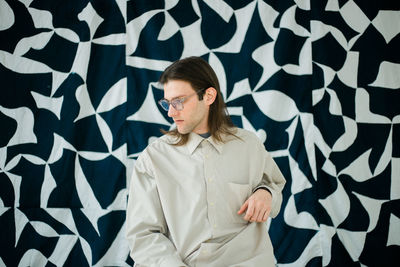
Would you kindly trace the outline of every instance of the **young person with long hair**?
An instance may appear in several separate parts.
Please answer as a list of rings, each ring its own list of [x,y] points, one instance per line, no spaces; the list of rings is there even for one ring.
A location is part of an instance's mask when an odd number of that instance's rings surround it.
[[[275,217],[279,212],[282,200],[281,194],[285,180],[276,164],[256,135],[246,130],[235,127],[230,119],[221,93],[217,76],[209,64],[200,57],[189,57],[175,62],[164,70],[159,80],[164,87],[164,98],[158,102],[174,121],[177,128],[169,131],[164,131],[164,135],[149,145],[140,155],[136,161],[130,186],[127,213],[127,236],[135,266],[205,266],[209,267],[232,266],[254,267],[259,266],[275,266],[273,250],[265,222],[270,217]]]

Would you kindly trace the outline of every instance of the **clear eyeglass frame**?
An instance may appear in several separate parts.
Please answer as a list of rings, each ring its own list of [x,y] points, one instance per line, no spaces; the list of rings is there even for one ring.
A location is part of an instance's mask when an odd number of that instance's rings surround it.
[[[184,109],[184,107],[183,103],[189,98],[197,94],[202,91],[203,91],[208,88],[205,88],[197,92],[194,92],[194,93],[187,96],[177,98],[173,99],[170,101],[164,98],[159,100],[158,103],[165,111],[169,111],[170,106],[172,106],[175,110],[180,111]]]

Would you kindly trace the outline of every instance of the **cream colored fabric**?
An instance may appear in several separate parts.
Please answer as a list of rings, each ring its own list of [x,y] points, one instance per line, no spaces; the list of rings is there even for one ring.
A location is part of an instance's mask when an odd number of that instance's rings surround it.
[[[127,213],[127,235],[132,257],[138,266],[205,266],[209,267],[234,266],[274,266],[273,250],[265,223],[249,223],[236,213],[254,190],[260,186],[266,186],[272,194],[272,208],[270,216],[274,217],[278,214],[282,200],[281,192],[286,181],[274,161],[255,134],[238,128],[236,134],[239,138],[227,136],[224,143],[218,143],[211,137],[205,139],[195,133],[191,133],[187,144],[183,146],[173,146],[174,138],[165,135],[149,145],[141,154],[136,162],[130,186]]]

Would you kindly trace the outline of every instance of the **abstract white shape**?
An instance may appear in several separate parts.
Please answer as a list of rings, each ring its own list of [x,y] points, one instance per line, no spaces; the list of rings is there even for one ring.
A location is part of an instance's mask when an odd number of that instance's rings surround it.
[[[65,39],[73,43],[77,43],[76,44],[80,42],[79,36],[73,31],[67,28],[56,28],[55,31],[56,34]]]
[[[2,31],[8,29],[13,25],[15,21],[15,17],[14,13],[12,9],[5,0],[0,0],[0,19],[1,17],[0,24],[0,31]]]
[[[275,42],[270,42],[255,49],[252,54],[252,58],[263,68],[263,72],[261,76],[259,81],[253,90],[253,91],[257,91],[257,89],[261,87],[271,76],[281,69],[281,67],[277,65],[275,61],[274,50]]]
[[[15,223],[15,248],[21,236],[21,234],[25,227],[29,222],[29,220],[24,213],[22,213],[18,208],[14,209]]]
[[[235,83],[233,87],[233,89],[227,100],[227,102],[234,100],[241,97],[245,95],[248,95],[252,93],[248,79],[247,77],[246,79],[244,79]]]
[[[300,118],[301,124],[303,131],[304,137],[304,144],[309,164],[313,177],[316,182],[317,179],[317,171],[315,153],[315,145],[316,141],[315,140],[317,137],[313,118],[313,114],[309,113],[300,113]]]
[[[43,49],[48,43],[52,37],[54,33],[52,31],[50,32],[42,32],[32,36],[23,38],[19,40],[14,50],[14,55],[18,56],[22,56],[30,50],[30,49],[39,50]]]
[[[121,79],[112,86],[102,98],[102,99],[96,110],[98,112],[96,113],[106,112],[111,110],[127,101],[127,81],[126,77]]]
[[[220,86],[220,89],[224,100],[226,103],[227,93],[227,80],[225,71],[224,67],[222,63],[219,59],[214,53],[210,53],[209,58],[209,63],[214,70],[218,78]]]
[[[42,159],[39,157],[35,155],[27,154],[19,154],[28,161],[36,165],[43,165],[47,163]]]
[[[58,161],[62,156],[63,152],[64,149],[68,149],[68,150],[76,152],[77,150],[69,143],[62,137],[55,133],[53,133],[53,136],[54,138],[52,150],[49,157],[47,161],[48,164],[51,164]]]
[[[337,228],[337,233],[339,238],[342,242],[347,251],[354,262],[358,261],[364,247],[365,240],[366,238],[367,232],[363,231],[351,231],[339,228],[338,230]]]
[[[78,237],[73,235],[67,235],[63,234],[58,236],[58,241],[50,257],[49,256],[49,261],[53,263],[56,266],[65,266],[65,262],[70,254],[78,239]]]
[[[54,29],[52,22],[53,22],[53,16],[50,11],[45,10],[41,10],[29,7],[28,6],[28,11],[30,14],[33,21],[34,25],[36,29]]]
[[[367,212],[369,216],[369,224],[367,232],[369,233],[370,232],[374,230],[377,224],[379,217],[382,204],[387,201],[383,200],[375,199],[353,192],[353,193],[360,201],[362,205],[365,209]]]
[[[98,114],[96,114],[95,117],[103,139],[107,146],[108,150],[108,152],[111,152],[112,150],[113,138],[112,133],[110,128],[104,119]]]
[[[351,146],[356,139],[357,137],[358,131],[357,124],[354,120],[349,118],[345,116],[342,116],[343,121],[344,125],[344,133],[337,139],[332,148],[332,151],[337,152],[344,151]]]
[[[334,227],[336,227],[346,219],[350,211],[350,200],[340,181],[337,179],[337,189],[330,195],[324,199],[319,199],[319,201],[325,209],[329,216],[332,220]]]
[[[274,22],[275,24],[276,19],[279,15],[279,12],[275,11],[272,7],[263,1],[257,1],[257,9],[259,13],[260,18],[264,28],[268,34],[272,39],[276,40],[277,37],[279,33],[279,29],[274,27]]]
[[[75,162],[75,178],[76,188],[80,201],[82,204],[83,208],[81,209],[82,213],[86,216],[91,223],[96,232],[100,235],[98,228],[98,219],[110,211],[102,209],[90,185],[87,180],[83,171],[80,164],[78,155],[76,155]]]
[[[284,71],[290,74],[295,75],[311,75],[312,73],[312,58],[311,39],[307,38],[304,43],[300,52],[298,61],[300,65],[290,64],[286,64],[282,67]]]
[[[131,66],[137,68],[141,68],[159,71],[164,71],[166,67],[168,67],[171,63],[170,61],[156,60],[131,56],[133,57],[128,56],[127,58],[126,56],[126,65]]]
[[[318,225],[313,216],[309,213],[304,211],[299,213],[298,214],[294,199],[294,195],[291,195],[285,208],[284,213],[284,219],[287,224],[293,227],[303,229],[319,230],[319,229]]]
[[[285,263],[281,263],[276,266],[283,267],[290,267],[307,266],[311,259],[323,256],[323,253],[321,245],[321,233],[317,232],[310,240],[307,245],[303,250],[301,255],[294,262],[283,264]]]
[[[71,209],[61,208],[49,208],[45,209],[48,214],[56,220],[61,223],[68,229],[76,235],[79,235],[78,231],[76,227],[74,217],[73,217]]]
[[[78,151],[78,155],[90,161],[99,161],[104,159],[111,155],[110,154],[110,153],[97,152],[91,151]]]
[[[124,33],[119,33],[115,34],[110,34],[106,36],[101,37],[92,39],[92,43],[103,45],[104,45],[124,46],[126,43],[126,34]]]
[[[249,26],[254,13],[255,5],[256,7],[256,2],[253,2],[240,9],[234,11],[235,16],[237,23],[236,31],[230,40],[219,48],[213,49],[213,52],[237,53],[239,53],[241,49],[243,43]]]
[[[312,188],[312,185],[304,174],[299,167],[299,164],[291,157],[293,156],[289,156],[289,163],[291,175],[292,177],[291,194],[296,194],[301,192],[305,190],[305,189]]]
[[[391,120],[386,117],[382,115],[375,114],[370,111],[370,100],[368,92],[364,89],[359,87],[356,91],[355,100],[356,122],[363,123],[391,123]]]
[[[395,214],[390,214],[390,218],[388,235],[387,242],[386,246],[392,246],[390,245],[400,246],[400,218],[394,215]]]
[[[353,179],[358,182],[363,182],[373,177],[373,175],[371,172],[369,165],[369,159],[372,149],[368,149],[368,150],[354,160],[345,168],[341,171],[340,171],[339,175],[343,174],[347,174],[348,175]]]
[[[202,34],[201,33],[201,21],[200,19],[195,22],[185,27],[181,28],[181,32],[183,40],[183,50],[181,58],[184,58],[190,56],[200,56],[210,52],[210,49],[205,45]],[[197,40],[194,43],[193,40]]]
[[[309,10],[311,9],[310,0],[294,0],[295,4],[296,2],[297,7],[303,10]]]
[[[293,32],[296,36],[306,37],[310,37],[310,33],[307,29],[300,25],[296,23],[296,21],[295,16],[297,7],[295,4],[283,12],[280,22],[280,28],[284,28],[289,30]]]
[[[378,163],[374,171],[373,175],[376,176],[382,173],[386,168],[390,162],[392,157],[393,145],[393,125],[387,138],[387,141],[384,150],[381,155]]]
[[[77,88],[75,95],[78,103],[79,103],[80,108],[78,116],[75,118],[74,123],[81,119],[95,114],[96,113],[91,102],[90,97],[85,84],[83,84]]]
[[[290,97],[283,93],[279,91],[275,90],[266,90],[268,91],[253,92],[252,96],[257,105],[264,114],[273,120],[281,122],[290,120],[300,113],[298,109],[295,102]],[[277,109],[277,103],[280,106]]]
[[[85,8],[78,14],[78,19],[82,21],[85,21],[89,27],[90,31],[90,38],[92,39],[96,31],[99,26],[104,20],[101,16],[98,15],[96,11],[93,7],[90,2],[89,2]]]
[[[312,105],[314,106],[320,102],[323,98],[323,97],[325,94],[325,88],[322,88],[318,89],[314,89],[312,92]]]
[[[50,67],[40,62],[16,55],[14,55],[2,50],[0,50],[0,58],[2,59],[2,63],[1,64],[10,70],[19,73],[28,73],[26,74],[32,73],[36,74],[43,73],[49,73],[53,71]]]
[[[394,156],[391,160],[391,186],[390,199],[400,199],[400,179],[399,175],[400,171],[400,158],[395,158]]]
[[[180,0],[165,0],[165,9],[167,10],[171,9],[177,5],[179,1]]]
[[[48,164],[46,164],[45,168],[44,179],[41,187],[40,198],[40,206],[41,208],[45,208],[48,206],[48,202],[51,194],[56,187],[57,185],[53,176],[51,172],[50,168]]]
[[[370,25],[370,21],[368,18],[360,8],[354,1],[347,1],[345,5],[343,5],[339,12],[342,17],[348,26],[349,26],[355,31],[359,33],[363,33],[368,26]]]
[[[34,117],[32,112],[29,108],[25,107],[21,107],[13,109],[3,108],[5,107],[0,106],[0,111],[5,115],[13,119],[17,122],[17,127],[15,132],[12,138],[8,142],[7,146],[11,146],[16,145],[28,143],[37,143],[37,139],[35,134],[33,130],[34,126]]]
[[[125,142],[124,144],[120,146],[120,147],[113,151],[112,152],[111,154],[122,163],[124,164],[126,160],[127,150],[127,145]]]
[[[157,106],[156,105],[154,98],[152,86],[151,82],[148,87],[147,94],[145,99],[142,105],[136,113],[128,117],[127,120],[138,121],[142,121],[151,123],[155,123],[169,126],[170,124],[164,117],[160,112]]]
[[[339,11],[339,5],[338,0],[328,0],[326,5],[325,7],[325,11]]]
[[[231,6],[230,6],[222,0],[202,0],[212,9],[227,23],[228,23],[234,12],[234,11]]]
[[[141,32],[147,24],[148,21],[155,15],[161,12],[163,12],[164,11],[160,9],[158,10],[152,10],[148,12],[145,13],[126,24],[126,33],[127,37],[126,50],[126,55],[131,55],[136,49],[138,45],[140,34]]]
[[[179,26],[178,24],[170,14],[166,11],[164,11],[165,22],[159,33],[157,40],[162,41],[168,40],[170,38],[176,33],[178,32],[180,27]]]
[[[38,108],[44,109],[48,110],[57,116],[58,120],[60,117],[63,101],[63,96],[59,97],[58,98],[45,96],[40,94],[33,91],[31,91],[31,93],[33,97]]]
[[[347,56],[345,62],[343,66],[337,73],[337,75],[342,82],[348,86],[353,88],[357,88],[357,77],[359,61],[359,52],[349,51],[347,51]]]
[[[388,43],[396,36],[400,33],[400,12],[397,10],[379,10],[378,14],[377,15],[372,22],[372,23],[375,27],[382,35],[385,39],[386,43]]]
[[[71,68],[71,74],[75,73],[79,75],[82,79],[82,80],[86,80],[87,76],[89,62],[90,60],[91,50],[92,44],[89,42],[79,42],[74,60],[74,61]],[[57,76],[53,74],[53,79],[58,78],[57,80],[53,81],[53,85],[56,89],[60,85],[62,81],[64,81],[66,77],[57,75]]]
[[[58,237],[59,235],[51,226],[43,222],[39,221],[31,221],[29,222],[38,234],[45,237]]]
[[[381,87],[389,89],[400,89],[400,64],[384,61],[382,62],[381,62],[377,76],[374,82],[370,84],[369,85],[377,87]]]
[[[39,250],[33,249],[28,249],[24,254],[20,260],[18,266],[45,266],[48,264],[48,260],[47,259]]]
[[[129,244],[126,238],[125,239],[126,228],[126,224],[124,223],[114,240],[109,248],[104,254],[102,257],[93,267],[114,266],[126,266],[127,264],[124,259],[126,259],[129,254],[130,250],[129,248]]]
[[[342,113],[342,111],[341,104],[339,98],[338,98],[336,93],[334,90],[327,88],[326,90],[329,95],[330,95],[329,110],[330,114],[340,116],[344,115]]]
[[[328,266],[329,263],[331,259],[331,255],[332,239],[336,232],[335,228],[327,225],[321,224],[319,234],[320,234],[320,238],[322,254],[322,266]]]
[[[349,50],[351,46],[348,43],[345,37],[341,31],[334,27],[330,25],[324,24],[323,22],[315,20],[311,20],[310,24],[311,26],[311,33],[310,37],[312,43],[313,42],[325,37],[326,34],[331,33],[332,35],[336,40],[345,50]]]

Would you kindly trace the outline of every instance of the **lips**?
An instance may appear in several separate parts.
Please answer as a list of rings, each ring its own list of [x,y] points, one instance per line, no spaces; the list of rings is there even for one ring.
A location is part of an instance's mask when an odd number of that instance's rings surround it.
[[[183,122],[183,120],[174,120],[176,124],[179,124]]]

